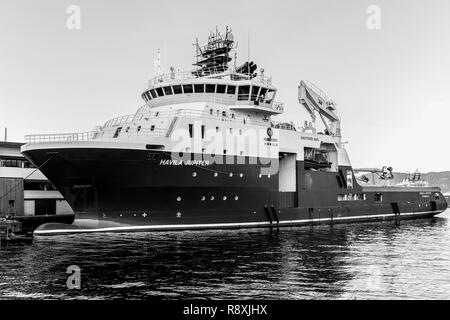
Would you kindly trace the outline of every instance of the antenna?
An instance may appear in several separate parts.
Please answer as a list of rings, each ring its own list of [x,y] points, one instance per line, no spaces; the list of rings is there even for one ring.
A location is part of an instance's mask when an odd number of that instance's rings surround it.
[[[250,76],[250,43],[249,28],[248,29],[248,49],[247,62],[247,66],[248,76]]]
[[[161,57],[160,50],[158,47],[157,54],[157,60],[154,61],[155,69],[155,73],[157,77],[161,75]]]

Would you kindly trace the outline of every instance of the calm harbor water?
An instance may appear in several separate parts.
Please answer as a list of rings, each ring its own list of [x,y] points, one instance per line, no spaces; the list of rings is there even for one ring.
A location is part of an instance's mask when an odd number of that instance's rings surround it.
[[[124,299],[168,298],[257,299],[394,299],[450,299],[450,209],[433,219],[402,221],[400,225],[389,222],[343,225],[285,228],[271,231],[267,229],[248,230],[200,231],[156,233],[94,234],[47,237],[37,237],[32,245],[10,245],[0,248],[0,299]],[[67,269],[71,264],[81,267],[81,290],[67,290]]]

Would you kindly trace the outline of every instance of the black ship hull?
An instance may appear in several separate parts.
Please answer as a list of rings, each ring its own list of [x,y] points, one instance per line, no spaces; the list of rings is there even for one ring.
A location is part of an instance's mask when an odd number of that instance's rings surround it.
[[[34,232],[38,234],[51,234],[102,231],[133,231],[263,227],[360,222],[364,221],[431,217],[447,209],[447,203],[438,188],[360,187],[352,174],[352,181],[347,183],[344,176],[352,167],[339,167],[338,172],[310,171],[303,161],[296,161],[294,174],[296,178],[295,190],[279,192],[279,175],[261,175],[261,161],[244,157],[230,157],[221,163],[209,163],[200,155],[194,153],[189,161],[172,161],[170,153],[161,151],[101,148],[57,148],[53,149],[31,149],[23,152],[47,177],[63,195],[76,213],[76,219],[73,225],[45,225]]]

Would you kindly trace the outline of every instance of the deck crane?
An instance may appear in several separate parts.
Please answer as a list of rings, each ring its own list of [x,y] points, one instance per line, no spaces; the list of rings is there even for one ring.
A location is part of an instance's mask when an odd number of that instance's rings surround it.
[[[310,115],[313,123],[313,127],[315,131],[316,112],[318,113],[326,129],[325,133],[341,139],[340,124],[340,120],[336,113],[336,108],[337,106],[335,102],[327,97],[325,93],[316,86],[310,82],[302,80],[298,88],[298,96],[299,102],[303,105]]]
[[[380,180],[385,180],[388,184],[390,180],[394,179],[393,168],[389,166],[383,166],[381,169],[377,168],[354,168],[353,170],[356,174],[367,173],[371,173],[372,175],[373,184],[375,184],[375,181],[374,174],[376,174]],[[357,179],[366,183],[370,181],[369,180],[364,174],[358,177],[357,178]]]

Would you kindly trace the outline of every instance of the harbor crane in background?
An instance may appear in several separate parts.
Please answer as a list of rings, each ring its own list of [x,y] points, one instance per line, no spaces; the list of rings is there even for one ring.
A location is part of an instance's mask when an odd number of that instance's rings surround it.
[[[298,88],[298,97],[300,104],[302,104],[310,115],[313,123],[306,129],[312,129],[314,134],[316,130],[315,122],[316,120],[316,112],[318,113],[325,127],[325,133],[337,137],[340,142],[341,135],[340,124],[340,120],[337,114],[336,115],[337,106],[335,102],[327,97],[325,93],[311,82],[302,80]]]

